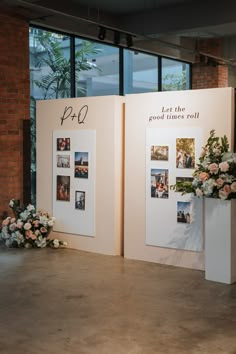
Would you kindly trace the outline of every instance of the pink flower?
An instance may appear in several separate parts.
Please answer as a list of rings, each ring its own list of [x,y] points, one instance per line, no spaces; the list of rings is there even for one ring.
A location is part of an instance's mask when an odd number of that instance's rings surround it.
[[[41,233],[47,233],[47,229],[45,227],[41,227],[40,229]]]
[[[33,240],[37,239],[36,238],[36,237],[31,230],[29,230],[25,232],[26,237],[27,239],[31,238]]]
[[[209,180],[209,174],[206,172],[201,172],[199,175],[199,179],[203,182],[207,180],[208,178]]]
[[[227,199],[228,195],[231,193],[231,189],[229,185],[224,185],[224,187],[223,188],[219,190],[219,195],[220,199],[224,199],[223,200]]]
[[[15,218],[11,218],[11,223],[15,223],[16,219]]]
[[[35,227],[39,227],[39,220],[36,220],[33,222],[34,226]]]
[[[220,170],[223,172],[227,172],[229,169],[229,165],[225,160],[223,163],[222,161],[219,165]]]
[[[236,191],[236,182],[233,182],[231,185],[231,190],[234,194]]]
[[[221,178],[218,178],[216,181],[217,188],[219,188],[223,186],[224,182]]]
[[[219,170],[219,166],[215,163],[213,163],[209,165],[208,168],[211,174],[217,174]]]

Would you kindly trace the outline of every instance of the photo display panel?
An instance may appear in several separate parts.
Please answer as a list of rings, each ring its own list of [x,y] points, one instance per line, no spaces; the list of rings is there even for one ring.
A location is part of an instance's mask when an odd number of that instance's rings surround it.
[[[202,144],[202,130],[199,128],[186,128],[182,129],[174,128],[170,129],[162,128],[147,128],[146,133],[146,245],[155,246],[195,251],[202,251],[203,247],[202,234],[202,226],[203,222],[202,213],[202,199],[195,197],[191,194],[182,195],[182,193],[171,190],[170,186],[176,184],[176,181],[181,180],[191,181],[193,171],[201,152]]]
[[[59,232],[75,234],[87,236],[95,236],[95,188],[96,132],[92,130],[68,131],[59,130],[53,132],[53,214],[56,219],[54,230]]]

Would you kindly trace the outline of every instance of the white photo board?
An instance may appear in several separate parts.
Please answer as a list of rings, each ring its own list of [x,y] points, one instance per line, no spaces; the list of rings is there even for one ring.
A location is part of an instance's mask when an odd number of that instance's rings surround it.
[[[96,132],[92,130],[59,130],[53,132],[53,214],[56,219],[54,230],[59,232],[63,232],[88,236],[95,236],[95,166],[96,136]]]
[[[202,129],[196,128],[174,129],[147,128],[146,135],[146,244],[149,245],[195,251],[202,251],[202,200],[189,194],[183,195],[179,192],[174,192],[169,186],[176,184],[176,178],[191,178],[196,160],[200,155],[202,144]],[[181,151],[183,161],[178,161],[178,146],[181,142],[187,151]],[[188,165],[189,156],[191,156],[192,164]]]

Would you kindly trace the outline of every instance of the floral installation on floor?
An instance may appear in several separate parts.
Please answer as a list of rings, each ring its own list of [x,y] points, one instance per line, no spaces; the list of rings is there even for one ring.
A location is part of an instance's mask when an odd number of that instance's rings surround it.
[[[185,181],[181,181],[171,186],[171,189],[183,193],[181,194],[192,193],[200,198],[202,196],[212,198],[216,198],[224,200],[236,199],[236,153],[229,151],[229,146],[228,139],[225,135],[221,138],[215,136],[215,130],[211,130],[210,135],[205,146],[202,150],[199,161],[193,174],[193,182]]]
[[[51,216],[46,212],[42,210],[36,210],[34,206],[30,204],[26,207],[21,207],[18,200],[12,199],[9,203],[9,207],[13,210],[14,217],[9,216],[3,220],[1,229],[0,230],[0,240],[8,247],[23,248],[43,248],[47,247],[56,248],[63,247],[67,246],[67,243],[57,239],[50,239],[49,236],[55,222],[55,218]]]

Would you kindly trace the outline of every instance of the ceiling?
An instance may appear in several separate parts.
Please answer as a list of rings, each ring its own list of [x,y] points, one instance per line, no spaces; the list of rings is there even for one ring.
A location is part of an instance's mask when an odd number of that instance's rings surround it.
[[[39,25],[94,39],[98,39],[99,26],[104,26],[106,30],[105,42],[114,43],[114,32],[118,31],[121,33],[120,46],[126,46],[126,34],[131,34],[133,41],[132,48],[165,55],[193,62],[197,54],[196,43],[199,39],[214,38],[224,38],[224,50],[221,59],[230,64],[235,64],[236,52],[236,0],[230,0],[219,1],[215,0],[101,0],[69,0],[65,1],[55,0],[0,0],[2,6],[25,17],[33,24]]]

